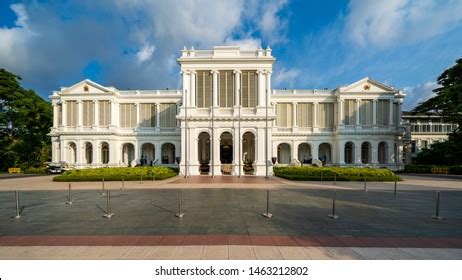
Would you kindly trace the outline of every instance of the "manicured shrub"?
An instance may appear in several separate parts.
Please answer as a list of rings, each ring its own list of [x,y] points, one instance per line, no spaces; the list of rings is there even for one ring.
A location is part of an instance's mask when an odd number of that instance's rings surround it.
[[[71,170],[53,178],[54,181],[66,182],[89,181],[100,181],[104,178],[105,181],[121,181],[122,177],[126,181],[133,181],[140,180],[141,176],[145,180],[152,180],[153,175],[155,180],[162,180],[176,176],[178,172],[172,168],[155,166],[153,167],[120,167],[79,169]]]
[[[47,174],[47,167],[30,167],[26,169],[24,173],[29,174]]]
[[[339,181],[363,181],[365,176],[368,181],[391,181],[400,180],[400,177],[395,174],[390,170],[381,168],[380,169],[348,167],[322,167],[303,166],[299,167],[274,167],[274,174],[279,177],[291,180],[316,181],[321,180],[321,175],[324,180],[334,180],[334,176]]]

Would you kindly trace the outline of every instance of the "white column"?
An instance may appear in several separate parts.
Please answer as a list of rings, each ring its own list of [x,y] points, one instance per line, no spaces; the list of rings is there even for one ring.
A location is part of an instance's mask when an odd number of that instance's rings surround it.
[[[215,128],[213,143],[211,143],[212,150],[211,153],[213,153],[213,160],[212,164],[214,165],[213,171],[213,175],[218,176],[216,175],[221,175],[221,171],[220,152],[220,136],[218,133],[217,129]]]
[[[356,120],[356,124],[357,126],[360,125],[360,105],[361,101],[360,99],[356,99],[356,114],[355,112]]]
[[[182,88],[183,86],[182,95],[182,105],[183,107],[187,106],[186,101],[186,94],[188,79],[187,75],[185,71],[181,71],[182,79]]]
[[[154,161],[155,161],[157,165],[161,164],[161,142],[157,141],[153,144],[155,145],[155,150]]]
[[[317,142],[313,142],[312,147],[312,158],[313,162],[314,160],[319,158],[319,143]]]
[[[136,117],[135,128],[140,126],[140,105],[139,103],[135,103],[136,111]]]
[[[212,106],[214,107],[218,107],[218,74],[219,72],[215,70],[211,71],[211,72],[213,76],[213,81],[212,94],[213,102]]]
[[[339,141],[338,144],[337,151],[338,149],[339,160],[339,164],[343,165],[344,163],[345,165],[345,156],[344,158],[345,152],[345,143],[343,141]]]
[[[294,141],[291,141],[291,157],[290,161],[291,163],[293,159],[298,159],[298,145],[295,144],[298,144]]]
[[[58,126],[58,106],[54,103],[52,104],[53,108],[53,128],[57,128]]]
[[[156,129],[159,129],[160,127],[160,103],[155,103],[156,107]]]
[[[393,101],[391,98],[389,101],[389,126],[394,126],[393,119],[394,112]]]
[[[93,158],[92,163],[93,166],[97,166],[101,164],[100,153],[100,149],[98,141],[92,141],[93,154],[92,155]]]
[[[74,143],[76,143],[76,165],[78,166],[83,164],[83,155],[84,149],[82,145],[82,141],[80,140],[78,140]]]
[[[292,128],[296,128],[297,126],[296,120],[297,116],[297,102],[293,102],[292,105],[293,108],[292,113]]]
[[[313,130],[314,130],[318,127],[317,118],[317,110],[318,102],[314,102],[313,105]],[[313,159],[315,159],[314,156]]]
[[[95,101],[94,102],[94,122],[93,126],[98,127],[99,125],[99,101],[97,100]]]
[[[67,126],[67,103],[68,102],[64,101],[62,103],[62,121],[61,126]]]
[[[134,160],[132,162],[131,166],[135,166],[139,163],[140,155],[140,149],[138,140],[135,140],[134,145]]]
[[[58,156],[59,158],[59,152],[58,147],[59,141],[56,140],[57,137],[52,137],[51,140],[52,148],[51,146],[52,154],[52,162],[57,162],[59,161]]]
[[[377,100],[373,100],[373,121],[372,123],[374,126],[377,125]]]
[[[361,141],[357,141],[355,142],[354,155],[354,162],[357,164],[362,164],[361,157],[361,147],[362,143]]]
[[[371,141],[371,152],[372,154],[371,159],[371,163],[374,164],[378,164],[378,142],[376,141]]]
[[[235,103],[235,107],[239,107],[240,105],[240,97],[239,93],[240,87],[240,77],[241,71],[239,70],[234,70],[235,80],[235,99],[234,97]]]
[[[338,125],[344,125],[344,119],[343,121],[344,111],[344,100],[342,99],[340,99],[338,103],[339,108],[338,109]]]
[[[116,127],[118,127],[119,119],[119,118],[118,111],[119,113],[118,107],[118,103],[112,100],[110,100],[111,112],[111,126]]]
[[[266,91],[268,92],[264,94],[267,94],[266,99],[266,106],[270,106],[271,96],[271,79],[272,71],[266,71]]]
[[[60,160],[63,161],[67,161],[66,154],[67,147],[66,146],[64,141],[62,139],[60,142]]]
[[[77,101],[77,106],[78,110],[77,108],[78,114],[77,118],[78,120],[77,125],[78,127],[82,127],[83,121],[83,106],[82,101],[78,100]]]
[[[196,107],[196,101],[195,103],[196,95],[196,73],[195,71],[191,71],[190,74],[190,97],[189,99],[190,103],[190,107]]]
[[[264,72],[260,70],[258,72],[257,70],[258,78],[258,107],[264,107],[265,97],[264,98],[265,93],[265,89]]]

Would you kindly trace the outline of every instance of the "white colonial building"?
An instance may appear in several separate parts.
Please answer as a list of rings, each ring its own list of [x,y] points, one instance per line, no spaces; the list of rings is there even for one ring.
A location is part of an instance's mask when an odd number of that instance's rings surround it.
[[[265,175],[271,170],[272,160],[282,165],[297,161],[307,163],[323,161],[326,165],[387,167],[395,170],[401,166],[405,133],[401,123],[401,106],[404,96],[401,91],[368,78],[362,79],[350,85],[330,90],[273,90],[271,84],[272,67],[275,60],[271,53],[271,49],[245,50],[232,46],[219,46],[209,50],[183,49],[178,62],[181,68],[182,90],[124,90],[103,86],[89,80],[55,91],[51,97],[54,110],[54,122],[51,130],[53,162],[64,161],[77,168],[110,166],[159,165],[179,165],[181,173],[191,175],[206,174],[215,175],[230,174],[234,175],[247,174]]]

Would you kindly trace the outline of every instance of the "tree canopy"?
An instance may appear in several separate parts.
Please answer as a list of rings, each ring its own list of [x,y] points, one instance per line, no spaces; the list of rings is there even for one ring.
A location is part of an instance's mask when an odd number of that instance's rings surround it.
[[[443,117],[446,122],[457,123],[461,128],[462,122],[462,57],[456,61],[456,64],[442,73],[437,80],[439,87],[433,90],[437,95],[419,104],[413,111],[416,113],[435,113]]]
[[[32,90],[26,90],[20,84],[21,79],[18,75],[11,73],[4,69],[0,69],[0,169],[4,170],[10,167],[19,166],[23,168],[40,166],[46,161],[50,160],[50,139],[48,133],[52,124],[52,109],[51,104],[43,99]]]

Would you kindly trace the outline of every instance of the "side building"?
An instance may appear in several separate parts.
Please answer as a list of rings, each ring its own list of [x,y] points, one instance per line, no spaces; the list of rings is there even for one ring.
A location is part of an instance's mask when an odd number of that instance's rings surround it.
[[[76,168],[146,164],[179,165],[181,173],[191,175],[207,174],[214,175],[242,175],[246,174],[265,175],[271,170],[272,160],[282,165],[294,162],[308,163],[319,159],[327,165],[386,167],[399,170],[403,164],[403,149],[406,139],[405,127],[401,124],[401,105],[405,96],[401,91],[366,77],[350,85],[330,90],[273,90],[271,81],[272,67],[275,61],[270,49],[245,50],[232,46],[219,46],[209,50],[183,49],[178,59],[182,77],[182,88],[178,90],[120,90],[87,80],[53,93],[51,97],[54,110],[54,121],[51,131],[53,155],[53,161],[65,161]]]

